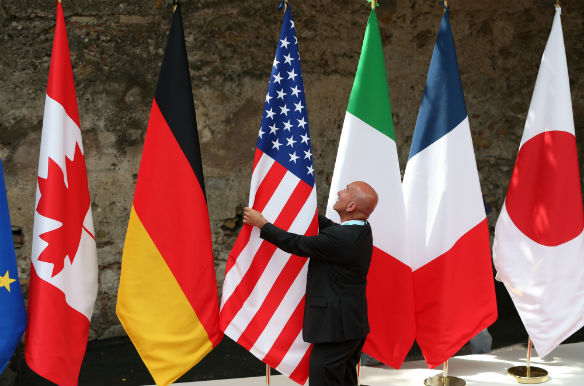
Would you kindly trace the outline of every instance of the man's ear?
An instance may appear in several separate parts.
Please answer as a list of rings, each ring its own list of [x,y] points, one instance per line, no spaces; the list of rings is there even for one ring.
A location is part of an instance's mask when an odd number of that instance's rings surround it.
[[[355,202],[353,201],[352,201],[347,205],[346,212],[351,212],[355,211],[357,207]]]

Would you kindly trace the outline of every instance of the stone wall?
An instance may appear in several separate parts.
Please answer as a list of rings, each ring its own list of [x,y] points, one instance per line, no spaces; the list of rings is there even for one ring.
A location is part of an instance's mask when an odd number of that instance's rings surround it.
[[[104,338],[124,334],[114,313],[122,250],[147,122],[170,22],[172,3],[167,0],[131,0],[116,3],[93,0],[63,1],[82,126],[99,259],[99,289],[90,338]],[[225,262],[241,225],[241,208],[247,203],[254,148],[267,84],[281,24],[278,1],[226,0],[184,0],[182,8],[202,152],[219,288],[223,280]],[[542,54],[554,15],[553,0],[517,0],[513,1],[451,0],[451,20],[484,197],[492,210],[489,219],[492,230],[509,181]],[[18,264],[23,287],[27,292],[38,156],[55,15],[55,1],[26,0],[14,1],[0,0],[0,154],[3,159],[12,223],[16,227]],[[322,211],[326,202],[342,123],[359,56],[369,9],[363,0],[291,0],[300,47],[315,164],[319,206]],[[438,1],[404,0],[381,0],[378,14],[384,48],[400,162],[404,168],[442,11]],[[564,0],[563,26],[570,73],[574,116],[581,160],[584,143],[584,1]]]

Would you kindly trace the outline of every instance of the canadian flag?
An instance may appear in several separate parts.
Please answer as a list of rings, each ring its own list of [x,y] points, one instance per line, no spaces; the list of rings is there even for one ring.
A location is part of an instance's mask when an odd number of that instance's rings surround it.
[[[86,347],[90,322],[97,293],[97,268],[96,247],[85,163],[73,77],[62,6],[58,2],[56,24],[45,106],[39,162],[33,234],[28,309],[29,318],[25,342],[25,359],[30,368],[38,374],[59,385],[77,385],[79,373]]]
[[[504,204],[496,225],[493,256],[498,278],[504,283],[532,340],[539,355],[545,356],[565,339],[584,325],[584,217],[573,115],[571,101],[568,72],[560,16],[561,10],[558,6],[551,31],[541,62],[515,166]]]

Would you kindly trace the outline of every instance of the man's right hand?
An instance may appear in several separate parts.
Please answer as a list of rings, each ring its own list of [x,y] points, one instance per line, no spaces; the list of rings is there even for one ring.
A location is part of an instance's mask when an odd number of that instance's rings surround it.
[[[264,218],[262,214],[254,209],[245,206],[244,210],[243,223],[249,225],[256,226],[261,229],[268,221]]]

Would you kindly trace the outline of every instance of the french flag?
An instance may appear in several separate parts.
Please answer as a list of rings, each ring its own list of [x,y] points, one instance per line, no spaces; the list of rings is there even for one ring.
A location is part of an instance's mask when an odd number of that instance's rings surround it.
[[[416,321],[416,339],[430,368],[434,368],[449,359],[469,340],[497,319],[497,311],[490,251],[488,226],[483,202],[454,44],[449,19],[449,9],[445,10],[434,49],[403,182],[413,278]]]

